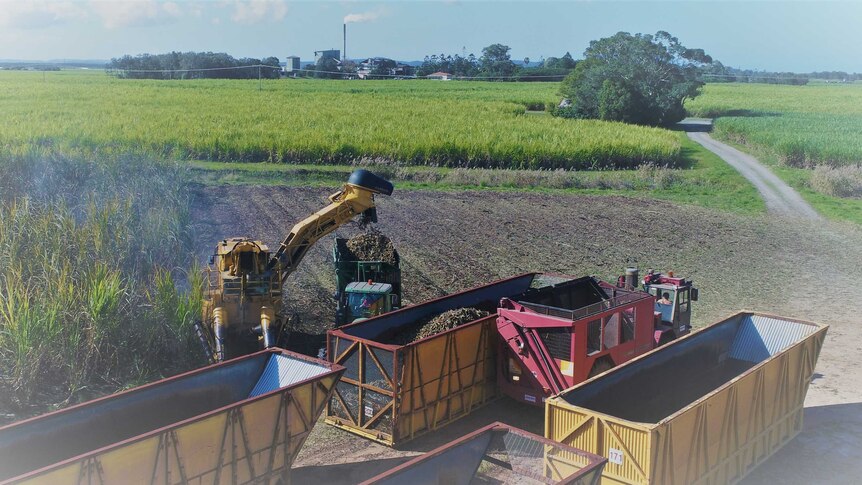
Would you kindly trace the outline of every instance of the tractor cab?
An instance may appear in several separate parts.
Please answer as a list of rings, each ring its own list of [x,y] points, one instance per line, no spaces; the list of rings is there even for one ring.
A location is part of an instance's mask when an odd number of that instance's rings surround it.
[[[349,283],[344,290],[345,308],[349,314],[346,321],[355,321],[359,319],[366,319],[392,311],[398,305],[397,297],[393,292],[393,288],[391,284],[387,283],[375,283],[371,281],[367,282],[357,282]]]
[[[683,278],[674,276],[672,272],[665,274],[650,271],[644,278],[643,283],[644,291],[655,297],[655,312],[660,315],[661,323],[672,328],[678,336],[688,332],[691,328],[691,302],[698,300],[698,290],[692,286],[692,282]]]

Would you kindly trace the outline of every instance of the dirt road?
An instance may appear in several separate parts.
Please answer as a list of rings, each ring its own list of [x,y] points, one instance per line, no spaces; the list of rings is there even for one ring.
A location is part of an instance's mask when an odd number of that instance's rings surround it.
[[[710,126],[712,120],[687,119],[680,123],[686,130],[690,138],[717,155],[738,171],[755,186],[765,201],[767,208],[771,213],[785,217],[799,218],[815,220],[821,219],[819,215],[795,190],[785,183],[755,158],[726,144],[720,142],[713,139],[704,128]]]
[[[692,278],[701,291],[694,313],[697,327],[742,309],[757,310],[826,323],[831,325],[807,399],[805,431],[770,460],[760,466],[746,483],[810,483],[829,474],[839,482],[859,467],[855,459],[862,451],[862,375],[857,360],[862,351],[862,305],[857,274],[862,256],[862,229],[852,225],[797,219],[793,225],[773,216],[743,216],[659,201],[616,197],[584,197],[489,191],[454,192],[400,191],[379,200],[379,230],[391,237],[401,255],[406,301],[411,304],[524,271],[545,271],[578,275],[614,275],[629,265],[673,270]],[[437,445],[497,419],[542,434],[541,409],[522,408],[511,400],[503,399],[398,451],[319,423],[295,463],[296,483],[356,483]],[[275,246],[294,223],[325,204],[329,189],[229,186],[197,190],[193,211],[202,263],[215,241],[228,236],[252,235]],[[334,281],[330,259],[334,239],[330,235],[315,245],[287,285],[285,305],[300,314],[305,334],[321,335],[332,322]],[[359,229],[349,226],[338,231],[347,237]]]

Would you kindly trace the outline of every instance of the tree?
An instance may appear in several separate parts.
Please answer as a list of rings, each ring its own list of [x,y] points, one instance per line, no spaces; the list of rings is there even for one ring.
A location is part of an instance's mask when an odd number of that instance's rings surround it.
[[[393,74],[393,70],[396,68],[397,64],[394,60],[383,58],[376,61],[371,70],[370,74],[372,78],[384,78],[384,79]]]
[[[562,95],[572,100],[573,106],[557,112],[565,116],[611,120],[650,125],[665,125],[677,122],[685,116],[683,101],[697,96],[703,83],[699,79],[698,69],[713,62],[710,56],[706,55],[702,49],[689,49],[680,44],[678,39],[665,32],[661,31],[654,35],[618,33],[611,37],[591,42],[584,54],[584,60],[578,62],[573,72],[564,79],[560,91]]]
[[[576,62],[573,58],[571,54],[567,51],[563,56],[563,57],[558,60],[558,65],[555,67],[566,69],[574,69],[576,66]]]
[[[480,67],[483,75],[491,77],[509,77],[514,73],[516,66],[511,60],[509,53],[510,49],[508,46],[501,44],[493,44],[482,49],[482,55],[479,60]]]
[[[355,77],[358,69],[358,66],[356,62],[352,60],[344,60],[341,64],[341,72],[345,75]]]
[[[322,58],[317,62],[314,76],[318,78],[337,79],[343,77],[339,71],[339,63],[336,59],[325,57],[327,58]]]
[[[569,70],[574,69],[577,63],[572,57],[570,53],[566,52],[562,57],[549,57],[543,62],[543,67],[551,69],[562,69]]]
[[[262,60],[261,64],[265,66],[271,66],[271,68],[264,68],[262,71],[262,76],[266,78],[274,79],[278,79],[280,77],[281,69],[280,63],[278,58],[274,56],[270,56]]]
[[[245,67],[264,64],[273,68],[262,68],[261,73],[262,77],[278,78],[280,68],[278,59],[274,57],[268,57],[262,61],[256,58],[243,58],[237,59],[225,53],[201,52],[173,52],[155,55],[141,54],[133,57],[128,55],[113,59],[108,63],[107,68],[115,71],[116,75],[123,78],[176,79],[224,78],[243,79],[252,79],[258,77],[258,69],[254,67]]]
[[[416,70],[416,74],[420,76],[425,76],[437,72],[446,72],[459,77],[471,77],[478,74],[478,62],[472,52],[469,56],[463,57],[457,54],[453,56],[442,54],[438,57],[437,55],[425,56],[423,64]]]

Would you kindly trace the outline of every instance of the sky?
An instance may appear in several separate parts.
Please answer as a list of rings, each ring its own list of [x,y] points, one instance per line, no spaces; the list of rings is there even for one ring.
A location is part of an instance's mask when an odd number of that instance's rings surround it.
[[[577,60],[590,42],[620,31],[647,33],[666,30],[688,47],[701,48],[725,65],[749,69],[802,72],[833,70],[862,73],[862,0],[838,2],[817,0],[799,1],[771,0],[722,1],[702,0],[674,1],[518,1],[504,2],[453,0],[415,2],[236,0],[193,1],[171,0],[0,0],[0,59],[50,60],[57,59],[108,59],[128,54],[198,51],[225,52],[235,57],[297,56],[310,61],[315,50],[342,48],[342,24],[347,22],[347,57],[356,58],[379,56],[403,60],[419,60],[432,53],[481,55],[482,48],[495,42],[510,46],[513,60],[537,60],[570,52]]]

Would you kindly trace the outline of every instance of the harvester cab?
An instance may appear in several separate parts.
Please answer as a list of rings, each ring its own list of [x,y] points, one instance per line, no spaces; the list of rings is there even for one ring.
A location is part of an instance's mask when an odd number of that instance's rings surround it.
[[[396,300],[396,296],[393,292],[393,285],[386,283],[376,283],[372,281],[366,282],[355,282],[348,284],[344,291],[347,303],[347,308],[354,322],[363,320],[392,311],[393,307],[397,306]]]
[[[307,252],[317,241],[358,216],[361,225],[376,221],[375,194],[391,195],[394,189],[391,183],[365,170],[355,170],[341,190],[329,196],[328,205],[295,225],[274,254],[263,242],[245,237],[225,239],[218,243],[207,270],[207,282],[202,309],[202,322],[197,327],[199,338],[211,361],[219,361],[277,345],[285,336],[284,319],[281,315],[282,301],[282,287],[288,276],[295,271]]]
[[[650,270],[643,279],[643,289],[655,298],[655,311],[663,326],[672,331],[675,338],[687,333],[691,330],[691,302],[698,300],[699,293],[690,280],[675,276],[672,271],[664,274]]]

